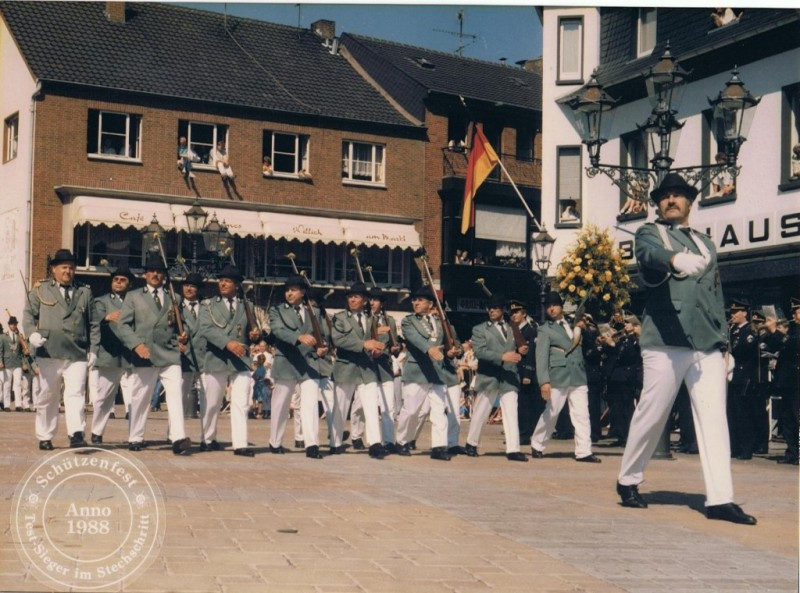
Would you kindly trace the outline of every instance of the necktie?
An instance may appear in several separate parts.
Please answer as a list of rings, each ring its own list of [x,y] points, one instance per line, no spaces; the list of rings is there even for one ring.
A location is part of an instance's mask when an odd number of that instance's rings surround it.
[[[197,317],[197,313],[195,308],[197,304],[196,302],[190,302],[189,305],[191,313],[195,319]]]
[[[501,320],[497,324],[497,325],[500,330],[500,331],[502,335],[505,340],[508,336],[504,324]]]
[[[303,310],[302,309],[299,305],[295,305],[294,308],[298,317],[301,322],[304,322]]]
[[[234,299],[229,297],[227,300],[228,300],[230,315],[231,320],[234,317],[236,308],[235,309],[235,304]]]
[[[62,285],[62,287],[64,291],[64,298],[67,305],[71,304],[70,290],[70,286],[68,285]]]
[[[162,308],[162,302],[160,298],[158,289],[153,289],[153,295],[154,301],[158,309],[161,310]]]
[[[358,313],[357,316],[357,322],[360,328],[363,335],[366,335],[365,329],[363,324],[362,321],[362,313]]]

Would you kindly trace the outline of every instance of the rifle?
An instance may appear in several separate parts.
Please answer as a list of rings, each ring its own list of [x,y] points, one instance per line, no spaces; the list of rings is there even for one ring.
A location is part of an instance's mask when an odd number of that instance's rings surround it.
[[[365,281],[359,257],[359,252],[357,248],[350,249],[350,253],[354,260],[355,265],[356,275],[360,283],[365,284]],[[376,340],[379,338],[376,320],[373,319],[370,325],[370,335],[371,339]],[[372,317],[371,304],[367,309],[366,313]]]
[[[504,313],[504,317],[511,328],[515,343],[516,348],[518,349],[524,346],[527,346],[527,342],[522,335],[518,324],[511,317],[511,316]],[[491,298],[493,294],[485,284],[484,278],[478,278],[475,282],[480,285],[484,293],[487,297]]]
[[[388,315],[382,302],[381,306],[380,313],[387,322],[389,329],[389,342],[390,349],[394,349],[398,346],[398,342],[395,330],[388,322]],[[373,288],[378,288],[374,277],[372,273],[372,266],[367,265],[363,268],[368,273]]]
[[[39,370],[31,354],[29,346],[22,331],[18,329],[17,332],[22,357],[24,361],[32,371],[35,374],[39,374]],[[11,313],[8,308],[4,308],[9,318],[14,317]],[[23,279],[23,285],[24,283],[24,277]]]
[[[299,275],[303,277],[305,281],[307,289],[304,293],[303,298],[303,303],[308,313],[312,328],[312,334],[316,341],[316,348],[327,348],[328,344],[323,337],[319,322],[311,307],[309,300],[308,291],[311,287],[311,284],[307,277],[299,272],[295,262],[295,254],[290,252],[285,256],[290,260],[293,271],[295,275]]]
[[[183,337],[187,336],[185,330],[173,284],[170,276],[169,275],[167,262],[160,235],[156,234],[157,243],[159,248],[159,252],[161,256],[164,266],[167,270],[166,278],[169,295],[170,295],[172,312],[175,318],[175,321],[179,336],[179,340]]]
[[[427,285],[430,286],[434,300],[434,304],[442,326],[444,337],[444,350],[447,352],[454,348],[457,349],[457,356],[463,355],[463,349],[457,338],[454,330],[446,316],[440,300],[436,292],[433,288],[433,279],[427,259],[428,257],[425,247],[421,247],[415,252],[414,256],[418,263],[422,272]]]

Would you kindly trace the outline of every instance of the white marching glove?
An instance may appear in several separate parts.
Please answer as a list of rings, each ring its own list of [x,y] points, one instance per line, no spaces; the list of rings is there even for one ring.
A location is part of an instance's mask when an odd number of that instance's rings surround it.
[[[731,381],[732,380],[735,367],[735,360],[733,355],[728,352],[726,358],[727,381]]]
[[[28,338],[29,343],[35,347],[35,348],[39,348],[43,346],[47,340],[46,338],[42,337],[39,332],[33,332]]]
[[[709,262],[706,258],[700,255],[689,253],[676,253],[672,259],[672,266],[677,272],[688,276],[696,276],[701,274],[706,268]]]
[[[95,366],[97,361],[97,354],[94,353],[89,351],[87,360],[88,362],[88,369],[92,370]]]

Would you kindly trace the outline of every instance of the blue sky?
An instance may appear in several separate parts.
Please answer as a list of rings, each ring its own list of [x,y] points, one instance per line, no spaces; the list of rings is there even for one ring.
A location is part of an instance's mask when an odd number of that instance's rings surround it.
[[[288,25],[306,28],[314,21],[324,19],[336,21],[337,36],[343,32],[356,33],[452,53],[456,51],[460,43],[464,43],[463,56],[496,62],[504,56],[510,65],[519,60],[541,56],[542,43],[540,23],[533,6],[446,5],[338,4],[312,4],[239,2],[227,4],[228,14]],[[179,3],[189,7],[219,12],[224,12],[226,4],[215,2]],[[478,36],[474,39],[466,37],[461,42],[458,37],[459,23],[457,16],[460,9],[464,12],[463,33]]]

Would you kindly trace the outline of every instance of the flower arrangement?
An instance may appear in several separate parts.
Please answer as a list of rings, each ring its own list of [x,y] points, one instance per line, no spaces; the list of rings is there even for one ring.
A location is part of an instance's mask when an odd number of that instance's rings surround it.
[[[629,277],[626,265],[614,245],[607,229],[601,229],[594,225],[587,225],[578,235],[576,241],[569,247],[565,256],[558,265],[556,272],[557,289],[566,302],[578,304],[586,300],[588,310],[595,311],[602,317],[608,318],[616,310],[622,308],[630,302],[630,291],[636,287]]]

